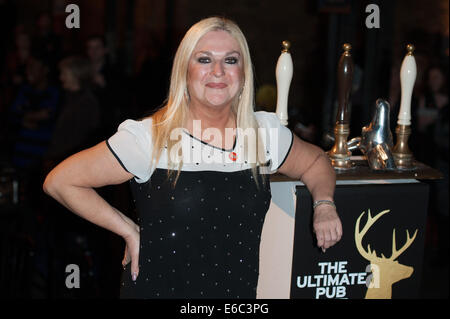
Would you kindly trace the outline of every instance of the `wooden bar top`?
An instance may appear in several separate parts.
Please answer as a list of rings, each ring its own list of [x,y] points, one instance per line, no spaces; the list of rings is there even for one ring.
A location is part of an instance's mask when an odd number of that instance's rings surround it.
[[[356,164],[354,169],[342,171],[343,170],[335,170],[337,180],[377,180],[400,179],[432,180],[440,179],[444,178],[441,172],[420,162],[415,161],[415,168],[411,170],[373,170],[369,168],[366,159],[351,159]],[[271,176],[270,181],[272,182],[291,181],[295,181],[295,180],[284,175],[277,173]]]

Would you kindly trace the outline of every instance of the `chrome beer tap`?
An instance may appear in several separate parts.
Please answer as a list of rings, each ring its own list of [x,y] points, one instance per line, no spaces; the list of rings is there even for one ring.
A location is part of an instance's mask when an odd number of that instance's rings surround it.
[[[394,170],[396,167],[392,150],[394,146],[393,141],[392,133],[390,129],[390,106],[388,102],[382,99],[378,99],[376,102],[376,107],[374,116],[370,124],[362,128],[361,138],[358,147],[365,156],[371,169],[378,170]]]
[[[347,142],[347,147],[350,152],[359,149],[367,159],[369,168],[376,170],[390,170],[397,169],[392,151],[393,147],[393,138],[390,126],[390,106],[388,102],[382,99],[377,99],[375,106],[375,112],[371,122],[362,128],[361,136],[353,138]]]

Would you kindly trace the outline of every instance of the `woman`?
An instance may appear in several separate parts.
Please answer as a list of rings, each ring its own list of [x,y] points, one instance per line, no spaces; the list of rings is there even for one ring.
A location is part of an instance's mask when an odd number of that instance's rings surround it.
[[[253,112],[253,76],[249,50],[244,36],[236,24],[226,19],[215,17],[200,21],[190,28],[179,46],[174,61],[167,104],[152,116],[139,121],[127,120],[119,126],[118,132],[106,141],[72,156],[64,161],[49,174],[44,184],[45,191],[82,217],[123,237],[127,244],[123,264],[127,265],[122,281],[121,298],[255,298],[258,274],[260,234],[271,197],[267,173],[280,172],[288,176],[302,179],[318,202],[314,215],[314,225],[319,247],[325,250],[335,244],[342,235],[342,227],[333,202],[335,175],[327,157],[322,150],[295,137],[288,129],[281,125],[275,113]],[[138,225],[100,198],[92,188],[130,180],[139,216]]]

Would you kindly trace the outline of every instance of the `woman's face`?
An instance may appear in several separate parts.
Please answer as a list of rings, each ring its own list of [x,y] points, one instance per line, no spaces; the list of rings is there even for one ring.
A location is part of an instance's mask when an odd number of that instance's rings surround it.
[[[189,62],[187,80],[188,91],[190,96],[191,102],[211,107],[221,107],[230,105],[233,100],[240,92],[244,78],[242,55],[237,41],[226,31],[211,31],[206,34],[200,39],[195,48]]]
[[[62,83],[62,85],[65,90],[72,91],[76,91],[79,89],[79,85],[78,81],[71,71],[71,70],[65,67],[62,67],[60,71],[60,79]]]

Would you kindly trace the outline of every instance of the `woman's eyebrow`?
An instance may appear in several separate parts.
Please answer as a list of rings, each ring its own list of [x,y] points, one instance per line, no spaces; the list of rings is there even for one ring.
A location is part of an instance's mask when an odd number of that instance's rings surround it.
[[[235,50],[233,51],[231,51],[226,54],[227,55],[236,54],[240,56],[240,52]]]
[[[214,55],[209,51],[199,51],[195,53],[195,55],[202,54],[210,56]],[[240,56],[240,52],[235,50],[228,52],[224,55],[227,55],[236,54]]]
[[[212,55],[211,52],[207,51],[199,51],[195,52],[195,55],[202,54],[211,56]]]

